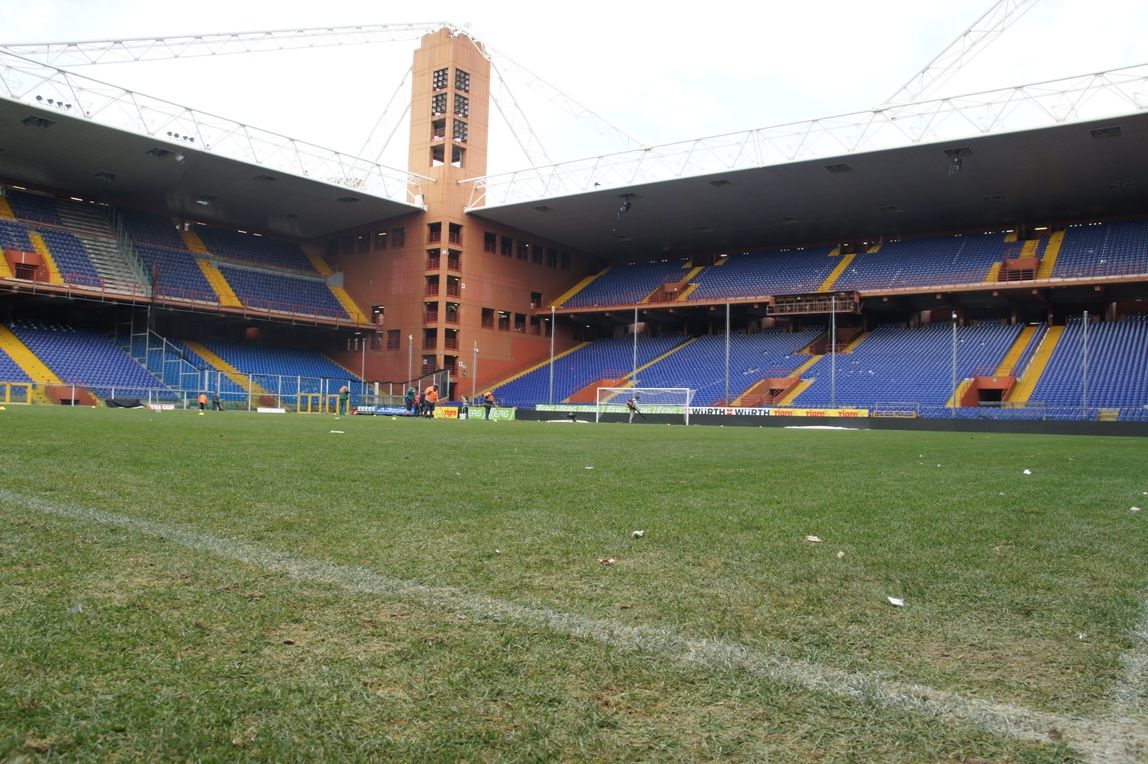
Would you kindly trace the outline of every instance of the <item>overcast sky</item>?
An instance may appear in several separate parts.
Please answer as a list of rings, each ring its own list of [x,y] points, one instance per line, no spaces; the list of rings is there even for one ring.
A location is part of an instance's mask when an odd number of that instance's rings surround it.
[[[692,11],[672,11],[672,4],[620,0],[562,3],[503,1],[411,3],[347,0],[341,2],[238,0],[197,0],[193,3],[160,3],[144,0],[41,0],[21,4],[19,13],[6,12],[0,43],[102,39],[367,24],[446,21],[466,28],[489,48],[496,61],[510,59],[648,145],[865,110],[879,105],[990,8],[992,0],[830,0],[691,3]],[[95,78],[334,149],[357,154],[410,65],[416,41],[389,44],[94,67],[77,70]],[[941,94],[954,95],[1029,83],[1148,62],[1148,3],[1143,0],[1039,0],[1005,35],[961,71]],[[506,82],[554,162],[616,150],[618,143],[600,136],[556,107],[540,89],[510,76]],[[496,111],[492,110],[491,173],[530,166]],[[405,168],[406,125],[382,161]],[[409,87],[397,98],[400,108],[409,101]],[[508,110],[510,98],[500,96],[499,105]]]

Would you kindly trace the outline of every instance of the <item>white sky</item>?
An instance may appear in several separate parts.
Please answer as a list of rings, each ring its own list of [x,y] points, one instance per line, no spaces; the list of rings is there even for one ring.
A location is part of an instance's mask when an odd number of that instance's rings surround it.
[[[19,12],[5,11],[0,43],[101,39],[385,23],[447,21],[468,28],[496,57],[506,56],[649,145],[864,110],[879,105],[991,7],[991,0],[824,0],[691,3],[682,5],[624,0],[584,0],[574,3],[439,0],[435,2],[207,0],[179,4],[146,0],[39,0],[22,3]],[[389,44],[95,67],[76,70],[92,77],[334,149],[356,154],[408,69],[416,41]],[[941,94],[957,95],[1148,62],[1148,3],[1143,0],[1040,0],[1007,33],[963,70]],[[538,90],[514,80],[508,83],[553,162],[584,157],[619,148],[552,105]],[[496,112],[492,110],[491,173],[530,166]],[[405,168],[406,124],[382,162]],[[400,108],[409,100],[409,90],[397,98]]]

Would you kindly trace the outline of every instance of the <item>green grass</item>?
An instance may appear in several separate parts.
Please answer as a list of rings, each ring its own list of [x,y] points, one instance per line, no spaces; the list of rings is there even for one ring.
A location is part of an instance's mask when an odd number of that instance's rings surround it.
[[[676,640],[705,640],[899,686],[913,684],[1060,716],[1104,717],[1122,673],[1146,594],[1148,543],[1143,512],[1148,442],[1138,439],[646,426],[457,422],[10,407],[0,414],[0,624],[0,760],[27,755],[73,759],[452,760],[1075,761],[1073,739],[1036,741],[763,676],[740,666],[688,660],[655,644],[615,644],[546,623],[539,613]],[[80,520],[52,509],[87,508],[126,518],[121,524]],[[292,575],[315,562],[331,575]],[[213,554],[195,539],[214,539],[226,552]],[[255,558],[289,554],[288,567]],[[906,608],[890,607],[886,596],[904,597]]]

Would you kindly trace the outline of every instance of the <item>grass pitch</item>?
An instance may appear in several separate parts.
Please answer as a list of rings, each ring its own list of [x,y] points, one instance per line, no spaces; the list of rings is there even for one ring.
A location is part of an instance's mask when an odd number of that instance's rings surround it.
[[[1130,508],[1148,503],[1148,442],[1138,439],[727,428],[432,421],[11,407],[0,415],[0,677],[0,759],[43,756],[74,760],[249,759],[275,760],[1004,761],[1145,760],[1146,517]]]

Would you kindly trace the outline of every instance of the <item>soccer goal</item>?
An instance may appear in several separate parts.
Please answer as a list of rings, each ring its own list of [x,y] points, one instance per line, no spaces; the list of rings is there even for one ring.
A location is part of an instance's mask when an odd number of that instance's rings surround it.
[[[689,425],[689,413],[695,390],[688,388],[609,387],[598,387],[596,391],[595,422],[599,422],[605,413],[618,413],[629,417],[632,408],[627,403],[633,401],[633,413],[635,417],[645,418],[648,414],[670,414],[683,417],[685,424]]]

